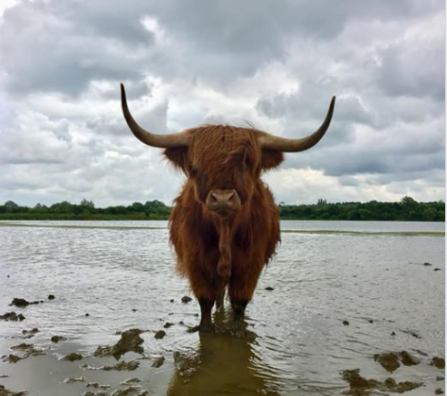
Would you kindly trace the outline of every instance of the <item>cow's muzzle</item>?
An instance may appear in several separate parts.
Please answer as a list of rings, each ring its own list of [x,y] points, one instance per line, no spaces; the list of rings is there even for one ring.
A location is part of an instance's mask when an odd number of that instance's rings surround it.
[[[210,191],[206,199],[206,205],[208,209],[214,212],[219,215],[224,217],[229,215],[240,209],[241,205],[241,201],[235,189],[231,189],[223,190],[215,189]]]

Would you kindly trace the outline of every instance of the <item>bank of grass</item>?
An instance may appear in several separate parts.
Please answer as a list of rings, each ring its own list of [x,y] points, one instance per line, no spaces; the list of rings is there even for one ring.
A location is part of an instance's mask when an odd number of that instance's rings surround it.
[[[138,221],[161,220],[168,220],[169,215],[161,214],[156,214],[134,213],[118,215],[112,214],[85,214],[77,215],[69,213],[0,213],[0,221],[42,221]]]
[[[445,232],[423,231],[384,231],[378,232],[339,230],[310,230],[288,229],[283,229],[282,233],[310,234],[331,235],[371,236],[410,236],[445,237]],[[124,226],[115,225],[111,226],[95,225],[69,224],[31,224],[24,222],[14,222],[0,221],[0,227],[13,227],[36,228],[53,228],[76,229],[95,229],[118,230],[149,230],[166,229],[166,227],[160,226]]]
[[[289,230],[285,229],[280,231],[283,233],[294,233],[305,234],[342,235],[372,236],[420,236],[441,237],[445,237],[445,232],[427,231],[378,231],[380,232],[372,231],[361,231],[339,230]]]

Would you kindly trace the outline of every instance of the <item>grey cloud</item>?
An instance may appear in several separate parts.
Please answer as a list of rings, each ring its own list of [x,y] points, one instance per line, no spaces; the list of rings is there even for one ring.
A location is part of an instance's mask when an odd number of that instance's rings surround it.
[[[304,168],[308,167],[323,170],[326,175],[336,176],[366,174],[374,173],[381,174],[393,174],[401,172],[403,173],[421,171],[427,172],[427,178],[432,170],[441,170],[445,168],[444,149],[440,146],[436,152],[430,153],[407,152],[396,153],[392,147],[364,147],[360,148],[353,145],[345,148],[338,147],[334,149],[330,147],[326,149],[323,148],[315,149],[306,153],[288,154],[287,159],[283,166],[286,168]]]
[[[429,38],[407,35],[422,19],[444,14],[444,4],[435,0],[419,1],[415,0],[363,2],[348,0],[334,4],[321,0],[272,0],[235,2],[225,0],[157,1],[153,0],[31,1],[24,0],[4,13],[0,26],[0,84],[3,89],[0,98],[0,162],[4,171],[0,178],[0,197],[21,197],[34,205],[37,199],[45,203],[66,199],[79,201],[86,195],[103,205],[155,199],[171,201],[183,179],[161,160],[160,150],[148,149],[133,137],[122,118],[119,100],[119,82],[125,82],[132,112],[143,127],[159,133],[168,132],[168,126],[188,127],[203,122],[225,122],[232,114],[231,101],[243,108],[234,118],[252,115],[256,127],[262,129],[274,128],[281,136],[300,137],[315,130],[323,119],[332,94],[338,96],[332,127],[318,146],[304,153],[288,154],[283,169],[318,169],[344,192],[331,192],[332,196],[367,197],[360,189],[366,185],[381,195],[380,187],[413,191],[425,180],[426,198],[443,190],[445,130],[444,101],[444,32],[438,33],[439,25],[428,28]],[[272,64],[279,64],[285,75],[297,88],[264,91],[257,73]],[[164,39],[145,29],[141,21],[146,17],[156,18]],[[224,109],[207,102],[207,92],[222,94]],[[286,189],[279,189],[279,201],[294,195]],[[197,106],[178,105],[180,99],[187,102],[190,97]],[[312,194],[319,194],[319,186],[315,185]],[[256,103],[253,110],[245,101]],[[158,86],[150,85],[154,76]]]
[[[262,64],[273,59],[283,59],[286,54],[285,49],[288,40],[298,37],[304,39],[331,40],[341,32],[351,18],[375,19],[396,19],[411,18],[428,12],[436,6],[432,2],[423,7],[412,1],[402,1],[395,3],[383,0],[361,4],[353,0],[345,1],[332,8],[330,18],[327,17],[328,2],[322,0],[282,1],[246,1],[242,2],[197,0],[185,2],[171,0],[162,2],[137,0],[130,4],[116,0],[88,2],[66,1],[53,1],[48,2],[38,1],[32,2],[24,1],[5,12],[0,30],[3,37],[0,53],[5,61],[10,91],[26,92],[34,90],[59,91],[77,95],[84,90],[90,80],[97,78],[116,79],[138,79],[145,70],[166,77],[181,74],[221,83],[231,80],[238,76],[249,76]],[[143,28],[141,21],[146,16],[156,17],[174,43],[163,50],[157,47],[152,33]],[[14,46],[5,44],[14,41]]]
[[[91,80],[98,79],[113,79],[122,80],[134,78],[138,78],[135,56],[126,56],[126,47],[114,41],[109,37],[93,37],[78,29],[82,28],[58,15],[52,15],[52,7],[39,2],[25,2],[8,10],[4,16],[4,21],[0,28],[0,33],[3,38],[0,42],[0,55],[3,60],[3,67],[7,74],[6,84],[11,92],[24,93],[35,91],[48,91],[63,92],[76,95],[83,91]]]
[[[379,78],[380,85],[387,94],[393,96],[430,96],[439,101],[443,101],[445,97],[445,41],[438,40],[425,43],[426,45],[415,48],[409,47],[401,48],[394,46],[386,48],[381,54],[383,64],[380,69]]]

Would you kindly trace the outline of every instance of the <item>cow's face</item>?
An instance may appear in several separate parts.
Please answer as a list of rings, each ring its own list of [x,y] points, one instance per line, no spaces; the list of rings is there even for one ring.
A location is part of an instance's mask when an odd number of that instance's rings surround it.
[[[226,126],[204,126],[189,131],[191,138],[189,147],[165,149],[165,156],[177,167],[181,168],[193,184],[195,197],[204,207],[222,217],[228,217],[235,214],[242,207],[251,201],[262,169],[267,169],[277,166],[283,159],[282,152],[261,150],[255,135],[257,131],[247,128],[238,128]]]

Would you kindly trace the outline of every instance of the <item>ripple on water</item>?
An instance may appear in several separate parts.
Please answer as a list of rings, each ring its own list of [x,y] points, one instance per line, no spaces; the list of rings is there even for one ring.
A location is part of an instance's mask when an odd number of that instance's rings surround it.
[[[112,345],[120,338],[115,332],[136,328],[148,330],[142,334],[144,355],[132,354],[123,356],[125,360],[141,359],[140,366],[131,376],[142,379],[141,386],[156,395],[179,395],[205,388],[210,395],[220,392],[245,395],[296,395],[298,390],[301,394],[338,395],[348,387],[339,374],[343,370],[360,368],[363,377],[383,379],[372,355],[386,351],[414,351],[421,360],[419,366],[399,368],[394,376],[401,381],[414,378],[427,384],[423,391],[434,393],[438,371],[428,364],[433,356],[442,356],[444,352],[444,278],[423,263],[428,262],[444,270],[444,238],[405,236],[373,237],[344,234],[316,234],[284,233],[276,256],[263,273],[253,300],[248,307],[246,325],[256,336],[252,342],[223,334],[203,335],[186,331],[199,323],[197,301],[182,304],[181,297],[191,295],[186,281],[175,275],[175,259],[168,243],[168,232],[165,224],[159,229],[141,229],[141,223],[129,225],[140,228],[126,230],[99,228],[93,229],[0,227],[0,276],[10,275],[0,283],[0,314],[11,310],[8,305],[15,296],[31,301],[43,299],[44,303],[19,310],[27,317],[23,323],[2,322],[0,329],[0,356],[10,353],[9,347],[21,340],[22,330],[36,327],[40,330],[31,340],[38,347],[45,348],[47,355],[26,358],[14,365],[0,361],[0,375],[10,375],[1,382],[13,389],[33,389],[49,396],[83,394],[86,384],[63,384],[63,378],[78,378],[88,374],[76,364],[57,360],[73,351],[84,355],[83,363],[95,367],[113,364],[113,360],[94,358],[93,353],[98,345]],[[87,372],[95,382],[110,384],[113,390],[129,377],[129,373],[96,370]],[[190,365],[181,369],[175,360],[174,353],[180,353]],[[231,314],[229,310],[220,319],[224,328],[231,325]],[[160,368],[150,366],[157,355],[166,359]],[[52,335],[64,336],[68,340],[55,344],[50,342]],[[153,334],[161,329],[167,333],[163,339],[156,339]],[[315,221],[302,227],[319,227]],[[354,226],[372,229],[375,224]],[[405,224],[391,226],[398,230],[405,228]],[[54,294],[56,298],[48,302],[48,294]],[[343,230],[350,225],[342,223]],[[376,229],[383,231],[384,224]]]

